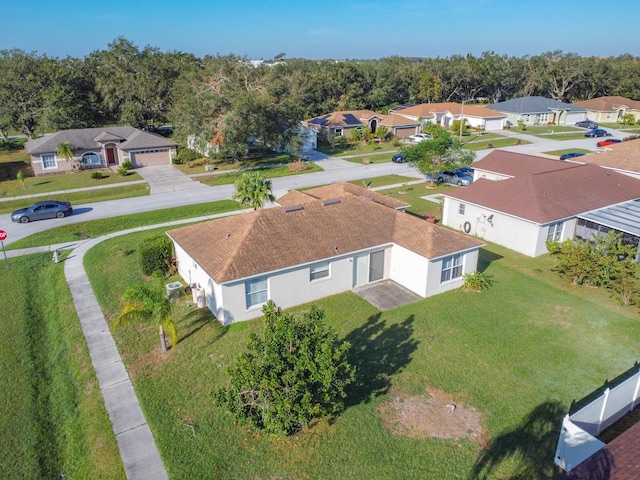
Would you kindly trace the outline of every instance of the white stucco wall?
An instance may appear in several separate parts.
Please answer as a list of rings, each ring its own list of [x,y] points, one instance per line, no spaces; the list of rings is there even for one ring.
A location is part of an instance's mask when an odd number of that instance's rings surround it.
[[[474,181],[483,178],[488,180],[497,181],[508,179],[514,177],[498,173],[490,172],[479,168],[475,167],[474,174]]]
[[[403,247],[397,245],[393,247],[390,256],[390,263],[389,278],[394,281],[404,286],[418,295],[425,297],[427,296],[427,276],[429,263],[427,259]]]

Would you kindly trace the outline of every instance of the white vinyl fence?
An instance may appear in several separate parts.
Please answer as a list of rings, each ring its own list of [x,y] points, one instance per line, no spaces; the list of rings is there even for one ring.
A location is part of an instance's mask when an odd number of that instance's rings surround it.
[[[555,457],[554,463],[568,472],[605,446],[605,444],[596,438],[603,430],[612,425],[626,414],[634,409],[640,402],[640,371],[612,389],[607,388],[601,396],[578,411],[564,418]]]

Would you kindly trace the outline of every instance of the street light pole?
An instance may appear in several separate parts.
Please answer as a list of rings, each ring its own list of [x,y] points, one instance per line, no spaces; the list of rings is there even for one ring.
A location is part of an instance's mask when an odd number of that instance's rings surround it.
[[[467,102],[471,101],[474,99],[469,99],[467,100],[463,100],[461,103],[461,115],[460,120],[459,137],[459,141],[461,144],[462,140],[462,135],[464,116],[464,103]]]

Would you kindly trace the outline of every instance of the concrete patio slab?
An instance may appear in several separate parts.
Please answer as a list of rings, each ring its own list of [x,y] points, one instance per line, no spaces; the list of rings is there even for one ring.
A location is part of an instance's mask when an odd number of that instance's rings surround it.
[[[384,280],[354,288],[353,292],[368,302],[379,310],[385,311],[422,299],[422,297],[391,280]]]

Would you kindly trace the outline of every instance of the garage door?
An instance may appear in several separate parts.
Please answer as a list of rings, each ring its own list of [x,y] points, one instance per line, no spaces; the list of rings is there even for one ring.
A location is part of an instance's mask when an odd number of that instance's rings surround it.
[[[133,163],[135,167],[140,167],[164,165],[170,165],[170,153],[169,149],[157,149],[155,150],[147,150],[134,153],[131,154],[132,163]]]
[[[396,130],[396,136],[399,138],[405,138],[416,133],[417,133],[416,127],[397,127]]]

